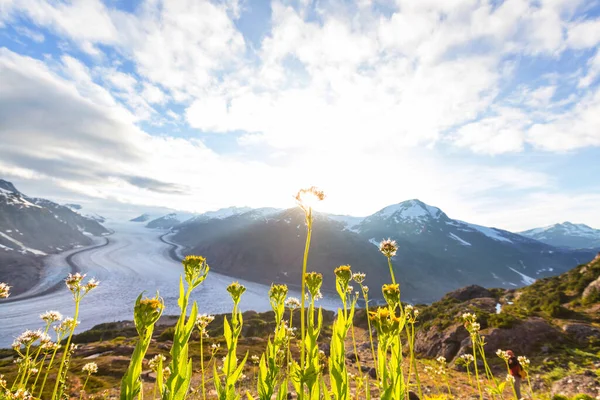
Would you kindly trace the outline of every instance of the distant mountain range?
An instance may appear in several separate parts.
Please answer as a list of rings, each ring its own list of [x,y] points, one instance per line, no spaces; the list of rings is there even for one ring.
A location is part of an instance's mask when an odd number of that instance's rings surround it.
[[[521,235],[529,237],[557,247],[574,248],[593,248],[600,249],[600,229],[595,229],[583,224],[576,224],[569,222],[564,222],[555,224],[550,226],[528,230],[520,233]]]
[[[325,289],[334,290],[333,268],[343,264],[351,264],[354,270],[367,273],[368,284],[377,287],[390,280],[385,258],[378,251],[378,242],[388,237],[397,241],[400,248],[393,260],[398,276],[402,283],[404,299],[416,301],[431,301],[451,290],[473,283],[493,287],[517,287],[534,282],[537,278],[558,274],[593,258],[597,252],[590,250],[575,250],[550,245],[523,235],[451,219],[441,210],[415,199],[387,207],[365,218],[361,218],[317,213],[315,221],[308,269],[322,272],[325,277]],[[186,248],[183,254],[200,254],[206,256],[213,269],[236,277],[269,283],[275,281],[297,284],[300,280],[300,271],[306,231],[303,215],[299,209],[261,209],[248,211],[244,209],[221,218],[212,218],[203,214],[171,228],[176,232],[170,239]]]
[[[11,182],[0,179],[0,281],[10,281],[14,288],[13,292],[17,293],[31,286],[32,276],[38,275],[41,264],[39,257],[49,254],[63,251],[78,246],[91,244],[90,236],[107,234],[110,232],[94,219],[79,214],[70,207],[64,206],[45,199],[29,197],[18,191]]]

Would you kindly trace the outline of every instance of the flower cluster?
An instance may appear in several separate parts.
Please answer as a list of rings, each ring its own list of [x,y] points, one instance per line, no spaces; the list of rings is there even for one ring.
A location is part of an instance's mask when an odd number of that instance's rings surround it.
[[[237,282],[233,282],[227,287],[227,291],[228,291],[235,304],[238,304],[240,300],[241,296],[246,290],[246,288],[242,285]]]
[[[98,369],[98,367],[96,363],[94,362],[89,362],[91,363],[86,363],[82,368],[82,372],[86,373],[89,375],[97,373]]]
[[[464,313],[462,316],[463,322],[464,320],[464,325],[468,332],[472,335],[477,335],[480,330],[480,325],[477,321],[477,318],[475,314],[469,313]]]
[[[34,330],[36,331],[28,330],[24,332],[15,339],[12,345],[12,349],[18,349],[22,347],[28,347],[38,340],[42,343],[46,343],[51,341],[51,338],[45,333],[40,330]]]
[[[10,296],[10,286],[5,283],[0,282],[0,299],[7,298]]]
[[[324,200],[325,197],[324,192],[318,189],[314,186],[306,189],[302,189],[296,194],[295,198],[297,203],[304,212],[308,214],[312,209],[317,202]]]
[[[313,272],[308,272],[305,277],[308,290],[313,299],[320,298],[321,296],[320,289],[323,281],[323,277],[321,273]]]
[[[200,331],[200,334],[204,337],[209,337],[207,329],[206,329],[209,324],[215,319],[214,315],[204,314],[202,314],[197,317],[196,321],[196,325]]]
[[[290,297],[286,299],[285,304],[290,310],[294,310],[298,308],[300,308],[301,304],[299,299],[294,297]]]
[[[153,372],[157,372],[157,371],[159,367],[160,363],[166,361],[166,357],[162,354],[158,354],[155,356],[149,361],[148,366]]]
[[[390,307],[394,308],[400,304],[400,289],[399,284],[386,284],[382,286],[382,290],[383,296],[386,301]]]
[[[187,255],[182,262],[184,268],[185,278],[191,289],[193,289],[200,285],[206,278],[210,269],[208,265],[205,257],[193,255]]]
[[[352,275],[352,280],[353,280],[359,284],[362,285],[366,277],[366,275],[365,273],[357,272]]]
[[[528,370],[530,364],[530,360],[526,357],[524,356],[520,356],[519,355],[518,360],[523,369]]]
[[[398,246],[395,240],[392,240],[388,238],[388,239],[381,241],[379,247],[380,252],[389,258],[395,256],[398,249]]]
[[[510,357],[508,353],[509,352],[499,349],[496,351],[496,355],[505,361],[507,361],[511,358]]]
[[[57,311],[46,311],[46,312],[40,315],[40,318],[48,324],[55,322],[62,321],[63,317],[61,313]]]

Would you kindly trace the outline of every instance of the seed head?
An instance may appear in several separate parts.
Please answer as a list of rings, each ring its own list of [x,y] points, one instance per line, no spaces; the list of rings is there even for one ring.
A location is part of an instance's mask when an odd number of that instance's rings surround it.
[[[0,299],[7,298],[10,296],[10,286],[5,283],[0,282]]]
[[[54,322],[61,321],[63,317],[61,313],[57,311],[47,311],[39,316],[41,317],[40,318],[46,322],[48,324],[50,324]]]
[[[396,241],[389,238],[388,239],[381,241],[379,246],[380,252],[389,258],[395,256],[398,248]]]
[[[88,374],[89,375],[97,373],[98,369],[98,367],[96,363],[94,362],[89,362],[91,363],[87,363],[82,367],[82,371]]]
[[[239,304],[240,299],[242,294],[246,291],[246,288],[238,282],[233,282],[227,287],[227,291],[229,292],[231,297],[235,304]]]
[[[182,262],[184,267],[184,269],[186,282],[193,288],[194,288],[201,284],[206,278],[210,269],[208,265],[205,257],[193,255],[187,255]]]
[[[302,189],[296,194],[295,198],[297,203],[301,208],[307,215],[311,212],[313,207],[320,201],[324,200],[325,196],[323,191],[318,190],[315,186],[306,189]]]

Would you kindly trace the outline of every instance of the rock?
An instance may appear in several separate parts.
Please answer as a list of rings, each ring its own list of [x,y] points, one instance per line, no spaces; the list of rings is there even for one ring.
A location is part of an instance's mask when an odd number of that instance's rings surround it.
[[[408,400],[420,400],[417,394],[411,391],[409,393]]]
[[[287,399],[290,400],[295,399],[297,398],[297,394],[293,392],[288,392],[287,395]]]
[[[447,297],[453,298],[462,302],[478,298],[493,298],[492,293],[487,289],[483,287],[476,285],[470,285],[454,291],[447,294],[443,297],[449,298]]]
[[[551,390],[552,395],[560,394],[571,397],[577,394],[586,394],[594,398],[600,395],[600,383],[593,377],[582,375],[570,375],[553,383]]]
[[[370,368],[369,372],[369,376],[373,379],[377,379],[377,372],[375,368]]]
[[[562,330],[579,344],[585,345],[589,343],[590,339],[600,337],[600,329],[591,325],[586,324],[582,323],[570,323],[563,326]]]
[[[116,347],[113,350],[113,354],[117,355],[128,356],[132,355],[134,351],[134,346],[121,345]]]
[[[359,361],[361,360],[360,355],[354,353],[354,352],[350,352],[346,354],[346,358],[353,363],[354,363],[358,360]]]
[[[457,323],[444,330],[440,330],[439,326],[432,326],[429,330],[418,331],[415,340],[415,352],[420,355],[429,358],[436,358],[443,355],[449,362],[455,357],[461,347],[461,343],[465,340],[469,340],[469,334],[462,324]]]
[[[596,291],[600,292],[600,277],[597,278],[597,279],[593,281],[587,286],[583,292],[582,297],[584,299],[589,296],[595,291]],[[600,257],[600,252],[598,256],[597,258]]]
[[[535,317],[531,317],[509,329],[499,328],[490,328],[482,332],[486,342],[485,350],[491,356],[495,356],[496,349],[511,349],[518,355],[530,355],[540,351],[544,352],[543,346],[547,343],[557,344],[565,342],[565,338],[561,331],[541,318]],[[470,338],[467,337],[461,344],[461,353],[469,351],[471,347]]]
[[[365,365],[361,365],[360,370],[361,368],[361,372],[369,372],[371,369],[372,368]]]
[[[326,356],[329,357],[330,355],[330,344],[326,342],[324,343],[319,344],[319,350],[323,351]]]

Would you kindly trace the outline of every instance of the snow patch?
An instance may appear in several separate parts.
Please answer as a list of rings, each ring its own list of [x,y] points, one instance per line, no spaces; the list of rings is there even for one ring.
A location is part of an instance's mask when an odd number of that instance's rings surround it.
[[[449,236],[453,239],[457,241],[463,245],[466,246],[471,246],[471,243],[468,242],[462,239],[456,235],[452,233],[450,233]]]
[[[22,248],[23,250],[31,253],[37,255],[47,255],[47,254],[39,250],[33,249],[26,246],[21,242],[9,236],[2,232],[0,232],[0,236],[1,236],[10,241],[16,244]]]
[[[536,279],[524,274],[517,270],[511,267],[508,268],[510,269],[518,274],[522,277],[522,282],[526,285],[530,285],[536,282]]]
[[[380,244],[380,242],[378,242],[375,238],[371,238],[370,240],[369,238],[369,242],[373,244],[379,248]]]
[[[477,231],[494,240],[511,243],[513,243],[512,241],[502,236],[500,231],[494,228],[490,228],[460,221],[467,226]]]

